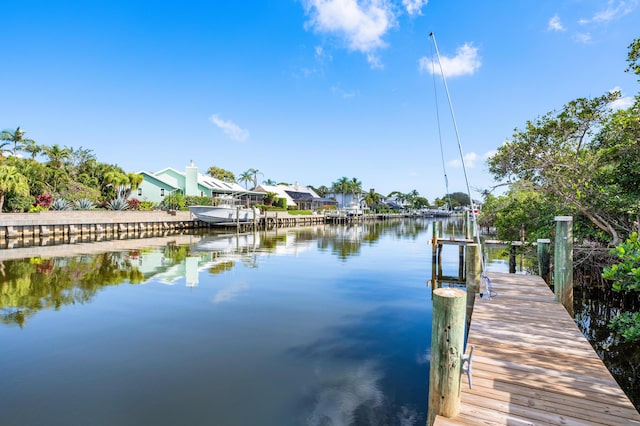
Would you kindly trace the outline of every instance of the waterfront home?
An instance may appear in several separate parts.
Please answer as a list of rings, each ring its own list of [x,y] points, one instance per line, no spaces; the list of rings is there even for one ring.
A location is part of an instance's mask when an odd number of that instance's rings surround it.
[[[285,199],[287,208],[294,207],[303,210],[312,210],[317,211],[328,207],[333,209],[337,201],[320,197],[313,189],[296,183],[293,185],[285,185],[281,184],[273,186],[269,185],[259,185],[253,191],[264,193],[275,193],[277,198],[281,198]]]
[[[155,173],[144,171],[137,172],[144,176],[144,180],[137,190],[132,191],[129,198],[135,198],[141,201],[147,201],[157,203],[161,203],[168,195],[176,193],[188,196],[200,196],[213,197],[228,194],[251,194],[256,201],[261,199],[262,195],[254,192],[250,192],[235,182],[228,182],[220,180],[198,172],[198,169],[192,161],[186,168],[184,173],[170,167],[165,168]]]

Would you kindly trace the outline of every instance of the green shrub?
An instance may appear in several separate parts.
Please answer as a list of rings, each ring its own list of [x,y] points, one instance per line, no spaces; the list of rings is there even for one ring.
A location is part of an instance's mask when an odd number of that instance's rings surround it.
[[[285,198],[276,198],[273,203],[273,206],[285,209],[287,208],[287,202]]]
[[[613,318],[609,324],[609,328],[615,332],[623,336],[624,339],[628,341],[635,341],[640,340],[640,312],[630,313],[632,312],[622,312],[622,313]]]
[[[206,206],[212,205],[212,202],[210,197],[204,196],[186,196],[185,199],[185,206],[204,205],[208,205]]]
[[[3,210],[10,212],[23,212],[29,210],[33,204],[34,198],[28,195],[22,195],[12,191],[9,191],[5,196]]]
[[[139,206],[139,210],[144,211],[151,211],[157,208],[157,203],[152,202],[148,201],[141,201]]]
[[[638,294],[640,291],[640,240],[637,233],[633,232],[626,241],[612,250],[612,254],[616,254],[620,260],[620,262],[604,269],[602,276],[606,279],[612,280],[612,291],[630,294]],[[634,341],[640,340],[640,313],[622,312],[610,321],[609,327],[621,335],[627,340]]]
[[[160,206],[164,209],[177,210],[181,210],[185,209],[186,204],[186,200],[184,195],[177,193],[173,193],[166,196],[165,197]]]

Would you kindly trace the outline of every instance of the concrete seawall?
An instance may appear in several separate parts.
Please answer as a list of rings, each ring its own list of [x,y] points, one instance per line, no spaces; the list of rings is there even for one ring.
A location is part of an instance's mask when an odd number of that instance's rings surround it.
[[[0,241],[15,239],[32,239],[91,234],[118,233],[154,231],[194,228],[201,226],[201,222],[196,221],[188,211],[47,211],[36,213],[0,213]]]

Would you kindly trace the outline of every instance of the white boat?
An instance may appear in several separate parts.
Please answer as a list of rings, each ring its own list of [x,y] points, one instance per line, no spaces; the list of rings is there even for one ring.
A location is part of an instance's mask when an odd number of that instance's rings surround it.
[[[260,210],[255,207],[249,207],[236,204],[236,199],[230,196],[225,198],[219,197],[220,203],[214,206],[190,206],[189,209],[194,216],[199,220],[208,223],[221,225],[225,224],[244,223],[250,223],[259,220],[260,216]]]
[[[351,202],[349,206],[343,208],[343,210],[347,216],[361,216],[364,214],[364,210],[359,203],[353,202]]]

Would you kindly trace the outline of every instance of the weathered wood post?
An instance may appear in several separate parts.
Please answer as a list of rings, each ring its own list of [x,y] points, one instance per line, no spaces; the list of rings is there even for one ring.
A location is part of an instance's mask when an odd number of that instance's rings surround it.
[[[471,238],[470,225],[470,214],[469,210],[465,210],[465,237],[466,239],[470,239]]]
[[[516,255],[517,251],[516,246],[515,244],[511,243],[509,251],[509,273],[515,273],[516,271]]]
[[[539,274],[545,281],[548,285],[550,278],[550,239],[537,239],[537,254]]]
[[[464,280],[465,260],[465,246],[462,244],[458,246],[459,254],[458,276],[459,281],[463,281]]]
[[[477,215],[475,212],[471,212],[470,215],[470,234],[471,238],[475,238],[478,234],[477,225]]]
[[[466,257],[465,261],[466,277],[467,300],[466,305],[466,322],[468,326],[470,323],[476,294],[478,294],[480,290],[482,269],[481,248],[478,244],[466,244]]]
[[[554,249],[554,288],[555,300],[561,302],[570,314],[573,314],[573,247],[572,216],[558,216],[554,218],[556,225],[556,231]]]
[[[432,289],[437,288],[437,274],[438,258],[437,254],[438,248],[438,222],[434,221],[432,224]]]
[[[429,393],[428,417],[427,426],[432,426],[436,416],[453,417],[457,415],[460,409],[462,361],[464,352],[465,318],[466,293],[460,289],[448,288],[442,288],[434,290],[433,297],[433,304]]]

